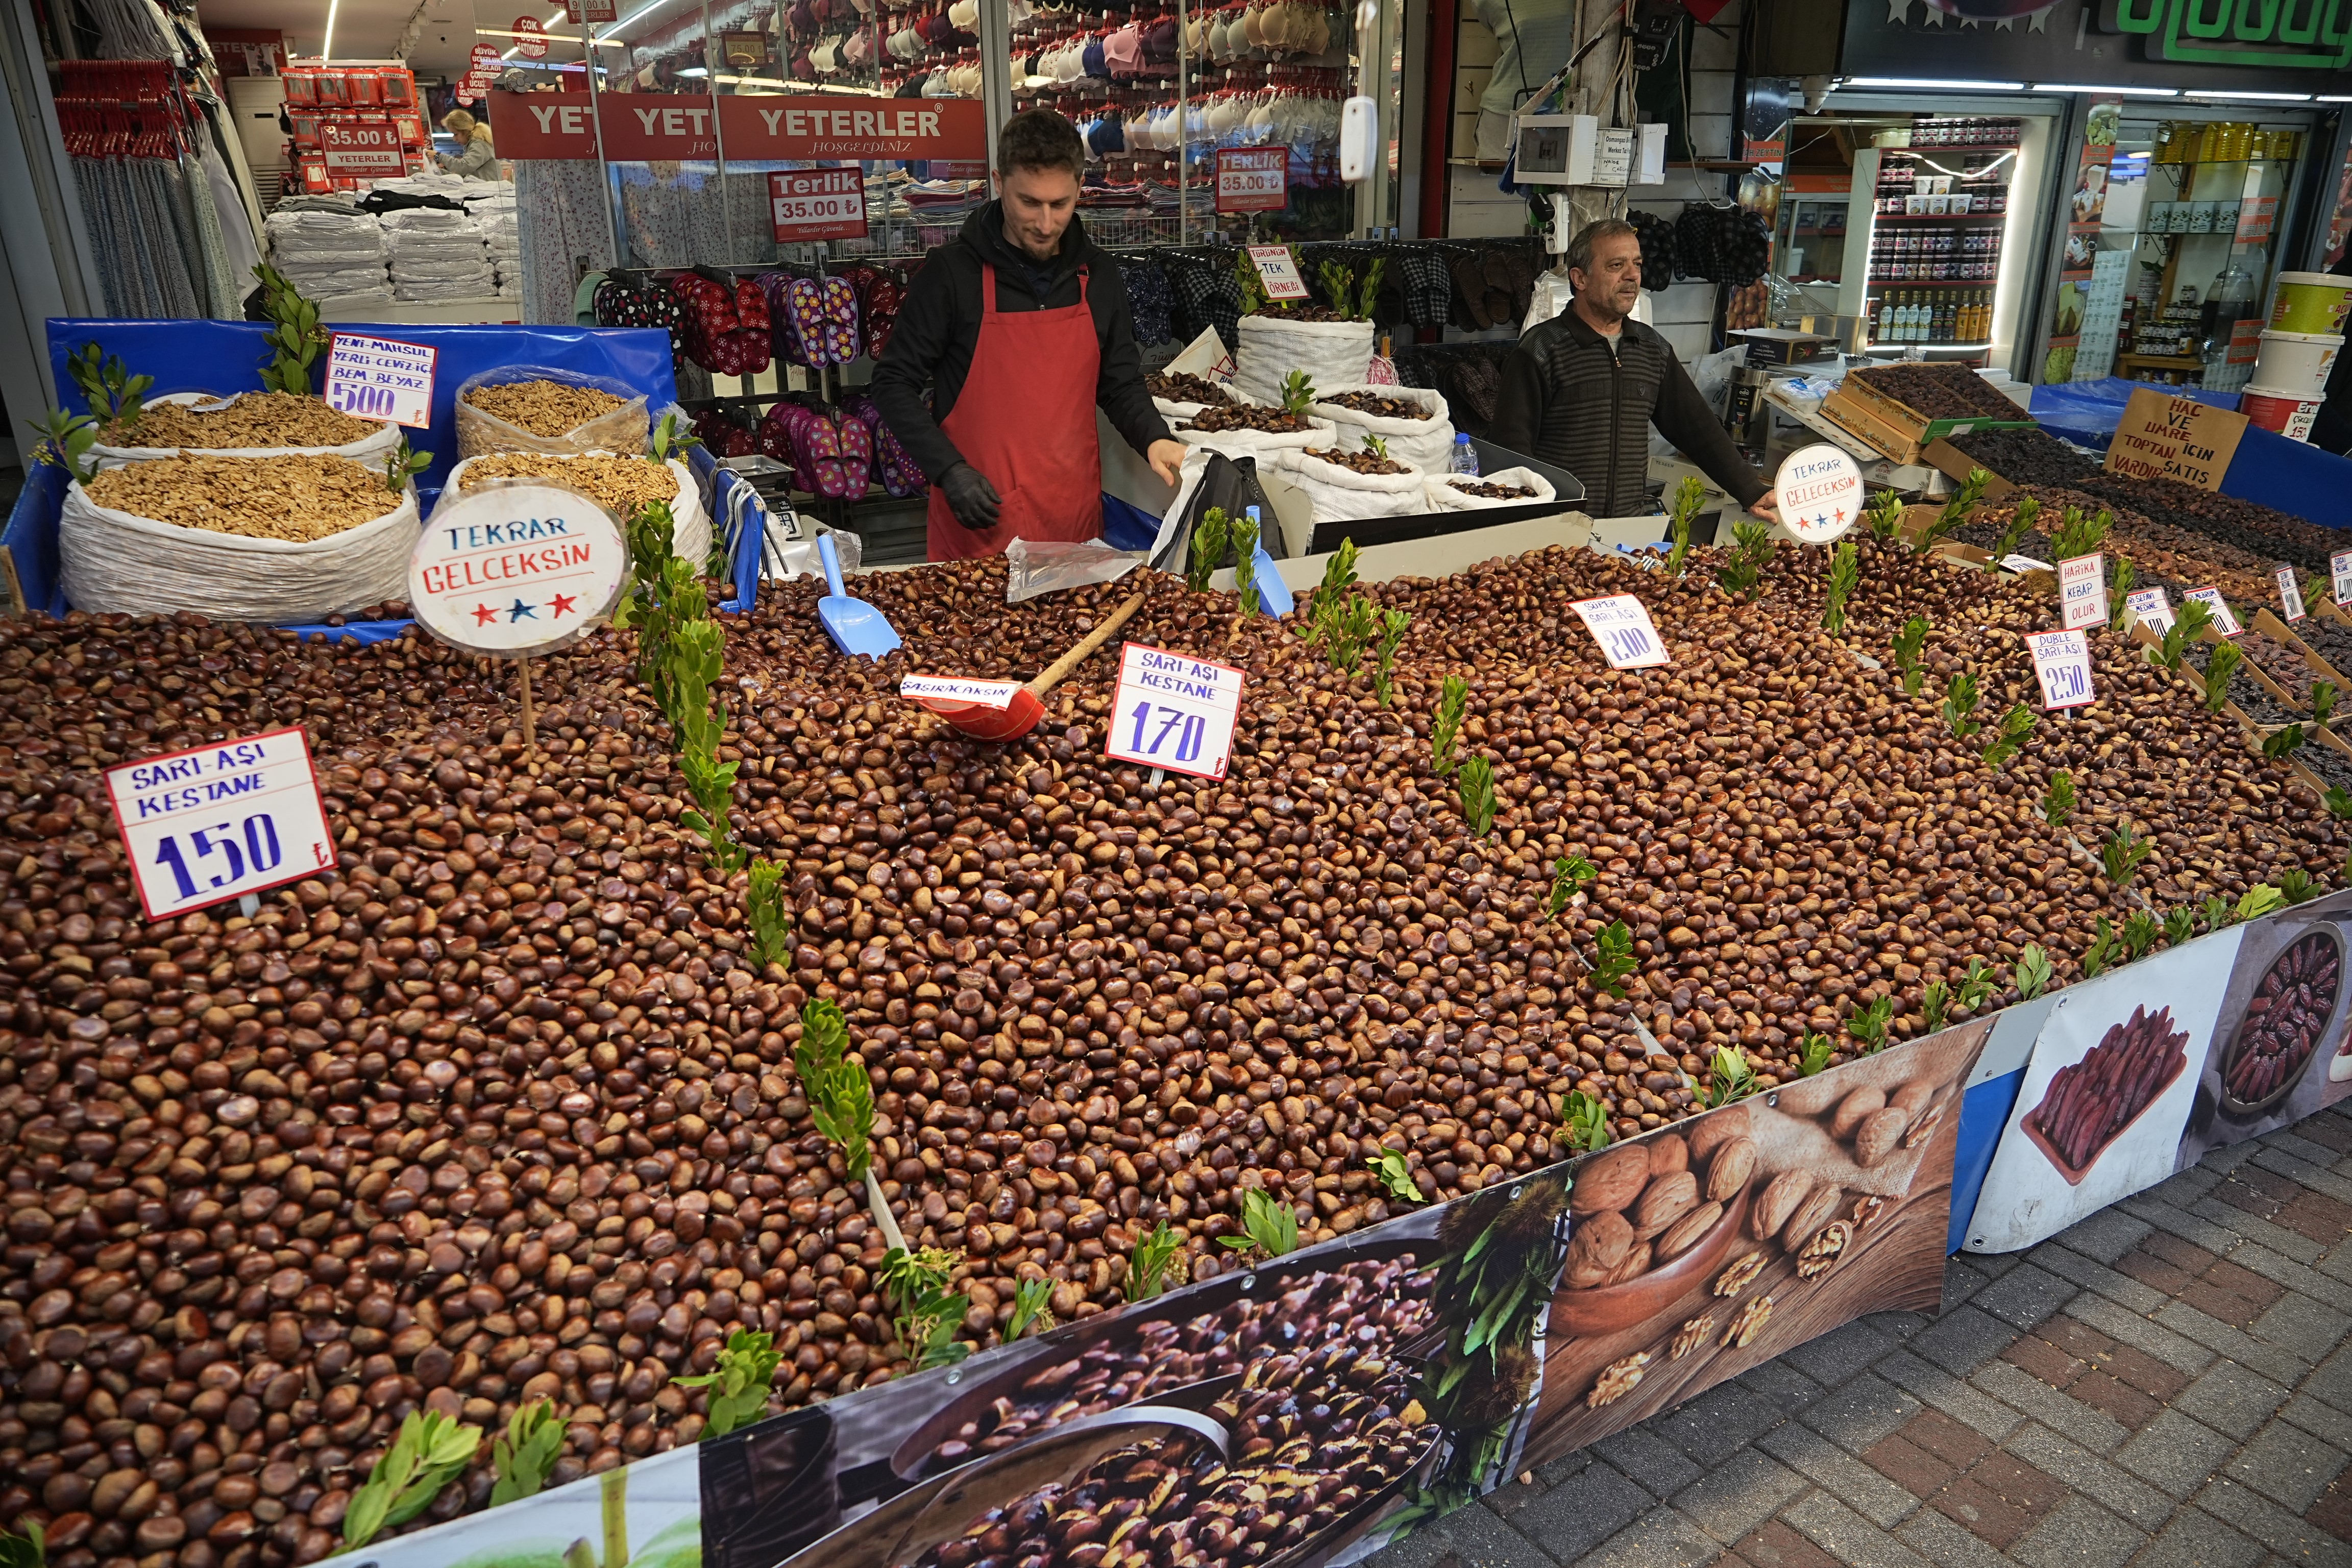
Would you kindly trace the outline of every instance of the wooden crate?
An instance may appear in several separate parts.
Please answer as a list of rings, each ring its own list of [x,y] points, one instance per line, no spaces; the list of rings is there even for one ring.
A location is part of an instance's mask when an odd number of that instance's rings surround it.
[[[2297,652],[2315,676],[2336,684],[2340,700],[2352,696],[2352,688],[2330,663],[2320,656],[2287,624],[2275,616],[2265,606],[2257,613],[2254,623],[2255,627],[2276,638]],[[2317,618],[2322,613],[2315,604],[2310,609],[2313,617]]]
[[[1946,439],[1940,437],[1928,443],[1922,452],[1922,459],[1958,484],[1964,484],[1972,469],[1985,468],[1985,465],[1971,458]],[[1983,494],[1986,500],[1997,500],[2020,488],[1986,468],[1990,479]]]
[[[1905,429],[1922,447],[1950,435],[1965,435],[1978,430],[2032,427],[2038,423],[2023,409],[2017,409],[2018,418],[2008,419],[1979,416],[1931,417],[1871,385],[1865,378],[1849,374],[1840,383],[1840,392],[1851,392],[1854,398],[1869,406],[1874,416],[1885,423]]]
[[[1847,383],[1842,383],[1822,400],[1819,409],[1820,417],[1900,466],[1916,464],[1922,460],[1923,448],[1913,427],[1885,418],[1872,403],[1849,391]]]

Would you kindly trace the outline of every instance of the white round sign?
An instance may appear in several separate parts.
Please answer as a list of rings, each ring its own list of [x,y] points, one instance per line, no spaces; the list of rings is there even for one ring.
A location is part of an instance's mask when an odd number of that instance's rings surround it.
[[[1776,475],[1775,501],[1781,521],[1798,539],[1808,543],[1830,543],[1844,534],[1857,520],[1864,504],[1864,482],[1852,456],[1832,444],[1818,444],[1798,449],[1784,459]]]
[[[602,506],[575,489],[553,484],[529,481],[486,486],[440,506],[422,530],[406,574],[408,595],[415,618],[439,639],[469,652],[518,658],[553,650],[583,636],[611,613],[627,576],[627,551],[620,526]]]

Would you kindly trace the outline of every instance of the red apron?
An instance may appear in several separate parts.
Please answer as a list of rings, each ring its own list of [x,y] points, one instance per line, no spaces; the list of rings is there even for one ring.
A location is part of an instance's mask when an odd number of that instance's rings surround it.
[[[1098,538],[1103,531],[1102,479],[1095,412],[1101,349],[1087,296],[1087,269],[1080,268],[1081,301],[1071,308],[1006,313],[997,310],[997,278],[992,266],[982,263],[982,319],[970,372],[941,428],[970,464],[993,484],[1003,502],[997,524],[980,533],[957,521],[941,489],[933,487],[928,509],[928,554],[931,561],[984,556],[1000,552],[1011,540],[1078,542]]]

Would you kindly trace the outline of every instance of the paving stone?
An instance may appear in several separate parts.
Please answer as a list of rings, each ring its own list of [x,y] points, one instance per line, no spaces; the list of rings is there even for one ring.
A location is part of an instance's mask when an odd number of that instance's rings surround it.
[[[1906,1423],[1922,1408],[1920,1401],[1874,1374],[1858,1376],[1832,1391],[1797,1418],[1851,1452],[1860,1452]]]
[[[2021,1418],[2015,1410],[1941,1370],[1910,1354],[1907,1350],[1885,1358],[1875,1371],[1916,1397],[1958,1418],[1996,1442],[2006,1436]]]
[[[2230,1361],[2221,1361],[2189,1386],[2175,1402],[2175,1408],[2192,1413],[2200,1422],[2242,1440],[2251,1437],[2288,1398],[2288,1390],[2249,1368]]]
[[[2036,1424],[2029,1423],[2011,1435],[2002,1447],[2080,1494],[2089,1497],[2144,1531],[2159,1530],[2176,1509],[2175,1500],[2116,1466]]]
[[[2213,1517],[2195,1509],[2182,1509],[2134,1560],[2133,1568],[2252,1568],[2266,1555],[2266,1549]]]
[[[2173,1399],[2191,1380],[2188,1374],[2130,1344],[2119,1344],[2103,1358],[2100,1364],[2107,1373],[2162,1404]]]
[[[1808,1489],[1810,1482],[1759,1449],[1749,1447],[1731,1457],[1673,1499],[1675,1508],[1719,1542],[1733,1543],[1762,1524],[1792,1498]]]
[[[2315,1568],[2352,1568],[2352,1545],[2327,1534],[2227,1476],[2217,1477],[2195,1500],[2199,1506],[2292,1562]]]
[[[2352,1311],[2352,1286],[2251,1241],[2231,1255],[2231,1260],[2296,1292],[2309,1296],[2340,1310]]]
[[[2264,1426],[2227,1467],[2226,1474],[2299,1515],[2311,1509],[2343,1467],[2345,1456],[2320,1438],[2288,1422],[2274,1420]]]
[[[2305,1393],[2299,1393],[2280,1409],[2279,1417],[2294,1424],[2326,1443],[2340,1453],[2352,1454],[2352,1416]]]
[[[1821,1547],[1786,1523],[1775,1518],[1742,1539],[1734,1549],[1738,1559],[1757,1568],[1834,1568],[1837,1561]]]
[[[2260,1141],[2252,1163],[2264,1170],[2273,1172],[2307,1189],[2340,1202],[2352,1203],[2352,1182],[2327,1168],[2328,1161],[2315,1162],[2301,1157],[2282,1142],[2267,1139]]]
[[[2163,1407],[2161,1402],[2140,1390],[2128,1385],[2102,1368],[2089,1372],[2065,1389],[2067,1395],[2109,1416],[2127,1430],[2135,1431],[2147,1424]]]
[[[2257,1209],[2233,1204],[2218,1195],[2199,1199],[2192,1211],[2199,1217],[2211,1222],[2218,1232],[2245,1240],[2252,1240],[2306,1264],[2315,1263],[2326,1247],[2290,1228],[2272,1222],[2271,1215],[2284,1212],[2284,1206],[2253,1195],[2248,1201],[2261,1206]],[[2230,1191],[2243,1194],[2248,1190],[2232,1183]]]
[[[2278,1300],[2246,1327],[2255,1337],[2291,1351],[2306,1363],[2320,1361],[2345,1341],[2347,1331],[2352,1331],[2352,1316],[2305,1296],[2273,1286],[2281,1293]]]
[[[2040,1521],[2066,1499],[2066,1489],[2058,1480],[2005,1451],[1995,1451],[1928,1500],[1927,1506],[1946,1515],[1997,1549],[2007,1551],[2021,1540]]]
[[[1948,1310],[1938,1321],[1911,1342],[1908,1349],[1956,1376],[1966,1377],[1994,1356],[2015,1338],[2019,1328],[1969,1304]]]
[[[1655,1422],[1647,1422],[1592,1444],[1591,1453],[1615,1466],[1660,1501],[1701,1478],[1705,1470],[1655,1429]]]
[[[1703,1466],[1717,1463],[1784,1419],[1783,1415],[1769,1399],[1735,1383],[1726,1383],[1651,1422],[1653,1428]]]
[[[2092,1290],[2134,1313],[2147,1314],[2158,1310],[2169,1298],[2160,1291],[2107,1264],[2062,1246],[2044,1244],[2031,1255],[2039,1267],[2083,1289]],[[2147,1228],[2142,1222],[2131,1221],[2144,1230]]]
[[[2066,1389],[2091,1369],[2089,1363],[2072,1354],[2036,1334],[2023,1334],[2002,1351],[2000,1358],[2055,1389]],[[2073,1321],[2062,1318],[2061,1323]]]
[[[2146,1545],[2149,1536],[2082,1497],[2069,1498],[2010,1553],[2013,1558],[2030,1568],[2120,1568]]]
[[[1906,1311],[1894,1311],[1872,1314],[1858,1321],[1898,1342],[1905,1342],[1927,1328],[1933,1321],[1932,1318],[1923,1313]]]
[[[2311,1359],[2277,1345],[2257,1339],[2178,1300],[2156,1314],[2156,1321],[2251,1369],[2281,1382],[2294,1382],[2311,1363]]]
[[[1737,1380],[1740,1384],[1771,1402],[1775,1408],[1790,1416],[1818,1402],[1825,1393],[1823,1386],[1787,1362],[1785,1357],[1767,1362],[1742,1373]]]
[[[1578,1474],[1595,1462],[1592,1452],[1587,1449],[1578,1449],[1546,1462],[1533,1470],[1540,1486],[1547,1487],[1556,1486]]]
[[[1891,1435],[1867,1448],[1861,1457],[1864,1462],[1906,1490],[1918,1497],[1931,1497],[1960,1474],[1962,1468],[1947,1463],[1916,1447],[1899,1435]]]
[[[1970,1379],[1973,1385],[2015,1409],[2022,1411],[2083,1446],[2101,1454],[2112,1451],[2131,1435],[2127,1429],[2112,1416],[2063,1392],[2056,1391],[2005,1362],[1995,1362]]]
[[[1573,1562],[1606,1540],[1655,1503],[1652,1496],[1614,1468],[1605,1464],[1596,1464],[1545,1491],[1540,1498],[1514,1511],[1509,1527],[1563,1562]]]
[[[2352,1541],[2352,1463],[2347,1463],[2320,1499],[2304,1516],[2306,1521],[2338,1540]]]
[[[1380,1558],[1381,1568],[1550,1568],[1552,1560],[1487,1510],[1474,1503],[1414,1531]]]
[[[1972,1305],[2018,1330],[2032,1330],[2059,1310],[2079,1289],[2074,1283],[2028,1260],[1993,1282],[1973,1299]]]
[[[1817,1486],[1823,1487],[1876,1526],[1891,1527],[1917,1510],[1918,1498],[1801,1425],[1788,1424],[1767,1434],[1759,1446]]]
[[[2128,1311],[2093,1293],[2076,1297],[2064,1310],[2064,1315],[2080,1321],[2124,1342],[2127,1342],[2192,1376],[2203,1371],[2217,1359],[2214,1352],[2157,1323],[2150,1319]]]
[[[1827,1388],[1835,1389],[1895,1349],[1898,1341],[1879,1328],[1877,1317],[1853,1322],[1799,1345],[1780,1358]]]
[[[1786,1521],[1849,1568],[1924,1568],[1924,1560],[1897,1539],[1828,1494],[1817,1490],[1808,1494],[1782,1514]]]
[[[2237,1444],[2231,1438],[2172,1409],[2168,1409],[2115,1455],[2117,1463],[2176,1499],[2186,1500],[2201,1489],[2235,1450]]]
[[[1896,1539],[1944,1568],[2010,1568],[2009,1559],[1958,1523],[1935,1510],[1921,1510],[1895,1531]]]
[[[2167,1233],[2226,1254],[2246,1239],[2231,1226],[2175,1205],[2160,1195],[2165,1190],[2160,1186],[2122,1200],[2117,1206]],[[2242,1217],[2232,1213],[2231,1219]]]
[[[2053,1239],[2062,1247],[2110,1268],[2119,1257],[2152,1232],[2154,1226],[2115,1207],[2098,1210],[2082,1219]]]
[[[1714,1562],[1724,1549],[1695,1523],[1672,1509],[1659,1508],[1645,1514],[1583,1557],[1578,1568],[1694,1568]]]
[[[1945,1268],[1940,1312],[1948,1313],[1966,1301],[1992,1280],[1998,1255],[1969,1255],[1948,1258]]]

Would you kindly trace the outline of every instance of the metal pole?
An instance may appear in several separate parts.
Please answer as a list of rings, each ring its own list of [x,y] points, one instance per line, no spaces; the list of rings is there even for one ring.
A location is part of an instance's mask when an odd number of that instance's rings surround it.
[[[1186,0],[1177,0],[1178,42],[1178,86],[1177,116],[1179,130],[1179,245],[1190,245],[1190,196],[1189,70],[1188,24]]]
[[[1010,74],[1012,52],[1008,0],[980,0],[980,47],[988,164],[992,171],[996,165],[997,142],[1002,124],[1012,116]]]
[[[595,32],[593,26],[583,21],[580,26],[591,101],[591,119],[595,133],[599,183],[614,246],[614,266],[628,266],[630,258],[621,206],[614,197],[611,166],[606,155],[601,126],[601,93],[597,83]]]

